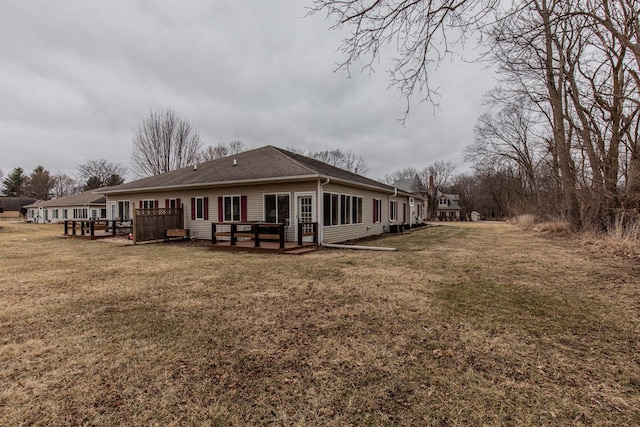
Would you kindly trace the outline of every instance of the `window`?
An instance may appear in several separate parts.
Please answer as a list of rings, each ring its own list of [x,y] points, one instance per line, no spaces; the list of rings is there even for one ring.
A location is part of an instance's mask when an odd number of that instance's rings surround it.
[[[341,203],[340,204],[340,224],[351,224],[351,195],[341,195],[340,198]]]
[[[290,196],[287,192],[286,194],[268,194],[264,196],[264,218],[266,222],[275,223],[283,223],[289,226],[290,216]]]
[[[380,199],[373,199],[373,222],[376,223],[380,223],[382,218],[382,200]]]
[[[88,217],[88,213],[86,208],[77,208],[73,209],[73,217],[76,219],[87,219]]]
[[[145,209],[152,209],[156,207],[157,205],[156,201],[154,200],[142,200],[142,208]]]
[[[324,226],[330,226],[339,224],[339,195],[331,193],[324,193],[323,198],[323,210]]]
[[[361,224],[362,222],[362,210],[363,198],[354,196],[352,198],[352,223],[357,224]]]
[[[241,207],[240,196],[224,196],[224,221],[226,222],[241,221]]]
[[[167,208],[173,209],[178,208],[177,203],[177,199],[168,199],[168,204]]]
[[[209,220],[209,202],[208,197],[195,197],[191,199],[190,209],[191,215],[191,220]],[[179,200],[178,198],[176,204],[179,205]],[[164,202],[168,205],[167,201]],[[219,220],[222,222],[222,219]]]
[[[389,211],[389,217],[391,221],[396,221],[397,219],[397,201],[393,200],[391,202],[390,200]]]
[[[196,201],[195,212],[195,218],[196,220],[200,220],[204,219],[204,200],[202,197],[198,197],[194,200]]]
[[[118,219],[123,220],[121,221],[126,221],[130,220],[130,210],[129,201],[118,201]]]
[[[58,217],[58,209],[53,209],[52,212],[52,219],[58,219],[59,215]]]
[[[100,211],[100,218],[106,218],[107,214],[107,209],[105,208],[101,208]]]
[[[63,219],[68,219],[68,209],[63,209],[62,211]]]

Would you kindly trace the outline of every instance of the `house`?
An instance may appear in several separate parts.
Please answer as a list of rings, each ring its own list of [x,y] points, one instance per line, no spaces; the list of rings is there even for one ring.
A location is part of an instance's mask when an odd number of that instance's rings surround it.
[[[245,152],[101,190],[107,197],[107,219],[127,220],[133,217],[133,210],[139,208],[183,208],[184,228],[189,229],[192,237],[200,239],[212,239],[212,224],[230,224],[242,222],[263,222],[284,224],[287,241],[298,241],[298,223],[318,223],[317,242],[334,243],[381,234],[390,230],[391,226],[410,225],[417,221],[413,214],[416,204],[424,204],[423,199],[393,187],[304,156],[271,145]]]
[[[32,198],[8,197],[0,197],[0,219],[18,219],[25,218],[26,212],[25,206],[33,203],[38,199]]]
[[[392,186],[400,190],[413,196],[410,200],[411,211],[411,217],[415,219],[416,222],[421,223],[428,217],[428,208],[427,204],[428,200],[428,191],[424,184],[417,174],[411,179],[400,179],[394,182]],[[418,202],[415,201],[417,198]]]
[[[92,190],[45,201],[40,201],[27,205],[27,219],[34,223],[54,223],[65,220],[94,219],[101,219],[106,218],[106,213],[105,195],[94,192],[97,190]]]
[[[461,219],[460,212],[461,214],[461,208],[459,205],[459,195],[445,194],[437,190],[435,198],[435,213],[437,218],[442,221],[456,221]]]

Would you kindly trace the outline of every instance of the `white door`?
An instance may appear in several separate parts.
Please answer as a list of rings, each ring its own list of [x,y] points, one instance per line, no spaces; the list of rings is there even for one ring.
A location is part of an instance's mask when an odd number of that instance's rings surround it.
[[[306,236],[304,235],[313,232],[313,228],[312,224],[303,224],[307,223],[315,222],[314,199],[313,192],[309,194],[296,194],[297,215],[296,215],[298,223],[303,223],[302,229],[303,235],[303,242],[313,242],[313,236],[311,235]],[[296,241],[297,239],[298,227],[296,227]]]

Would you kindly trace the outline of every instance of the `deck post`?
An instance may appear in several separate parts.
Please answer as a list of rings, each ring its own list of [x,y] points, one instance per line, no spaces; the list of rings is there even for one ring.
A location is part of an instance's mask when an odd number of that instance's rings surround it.
[[[230,227],[230,245],[232,246],[236,245],[236,239],[235,234],[237,230],[237,228],[236,224],[231,224]]]
[[[285,230],[284,223],[280,223],[282,224],[279,224],[279,237],[280,237],[279,241],[280,245],[280,249],[284,249],[285,247]]]
[[[298,242],[298,246],[302,246],[303,244],[303,227],[304,229],[302,222],[298,222],[297,227]]]
[[[90,226],[90,235],[92,239],[95,237],[95,223],[92,219],[89,224]]]
[[[211,226],[211,243],[213,244],[217,244],[216,232],[216,228],[217,228],[215,223],[212,223]]]
[[[74,221],[72,221],[72,235],[76,235],[76,222]]]
[[[65,220],[64,223],[64,235],[67,235],[68,233],[68,220]]]
[[[84,220],[81,220],[80,223],[81,236],[84,236],[85,234],[85,224]]]
[[[316,244],[318,243],[318,222],[314,222],[313,225],[313,243]]]
[[[260,247],[259,232],[260,226],[259,224],[255,224],[251,226],[254,233],[254,247]]]
[[[116,226],[116,220],[112,220],[112,235],[115,236],[116,236],[116,231],[117,233]],[[107,224],[108,226],[108,221]]]

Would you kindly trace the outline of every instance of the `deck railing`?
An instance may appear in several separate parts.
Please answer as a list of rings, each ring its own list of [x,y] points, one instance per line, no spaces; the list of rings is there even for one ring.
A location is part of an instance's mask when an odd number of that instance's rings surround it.
[[[211,222],[211,244],[217,244],[221,237],[227,238],[231,246],[235,246],[239,238],[249,239],[254,241],[254,247],[260,247],[261,242],[266,241],[278,241],[280,249],[285,249],[286,233],[286,226],[282,223],[254,222]],[[298,223],[298,245],[303,246],[303,237],[309,236],[313,236],[313,242],[317,244],[317,223],[310,222],[306,223]]]
[[[132,227],[131,221],[111,220],[76,219],[72,220],[64,220],[64,235],[81,236],[89,236],[92,238],[96,237],[95,231],[103,231],[107,234],[115,236],[122,230],[126,230],[130,231]]]

